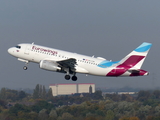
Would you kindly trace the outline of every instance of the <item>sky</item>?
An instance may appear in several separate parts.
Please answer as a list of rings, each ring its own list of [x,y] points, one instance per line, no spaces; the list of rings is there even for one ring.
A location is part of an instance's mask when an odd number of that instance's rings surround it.
[[[160,87],[160,63],[159,65],[160,57],[159,51],[160,41],[160,0],[134,0],[130,1],[126,0],[46,0],[0,0],[0,52],[1,56],[0,63],[0,88],[5,87],[14,89],[19,88],[23,89],[28,88],[34,88],[38,84],[45,85],[47,89],[50,84],[61,83],[95,83],[96,87],[113,88],[129,87],[138,88],[156,88]],[[20,43],[33,43],[41,45],[86,55],[90,56],[94,55],[96,57],[103,57],[109,60],[117,61],[121,59],[137,47],[144,42],[151,42],[153,45],[142,67],[142,69],[149,71],[151,75],[140,77],[118,77],[114,78],[110,77],[103,77],[80,74],[77,74],[78,79],[76,82],[72,81],[67,81],[63,78],[65,74],[47,71],[40,69],[38,64],[33,63],[29,63],[28,70],[24,72],[23,67],[25,63],[19,61],[15,58],[8,54],[7,49]]]

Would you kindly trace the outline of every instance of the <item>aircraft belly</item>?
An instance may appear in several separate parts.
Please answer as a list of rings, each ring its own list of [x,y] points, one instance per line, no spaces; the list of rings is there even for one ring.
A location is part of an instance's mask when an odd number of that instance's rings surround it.
[[[76,72],[81,73],[88,74],[89,72],[85,69],[81,67],[76,66],[75,70],[76,68]]]

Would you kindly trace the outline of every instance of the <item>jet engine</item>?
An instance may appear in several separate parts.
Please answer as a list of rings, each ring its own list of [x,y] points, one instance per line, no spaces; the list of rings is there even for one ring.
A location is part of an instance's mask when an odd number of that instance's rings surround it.
[[[60,71],[61,69],[62,68],[58,67],[57,63],[53,62],[55,61],[46,60],[42,60],[40,63],[40,68],[45,70],[54,71]]]

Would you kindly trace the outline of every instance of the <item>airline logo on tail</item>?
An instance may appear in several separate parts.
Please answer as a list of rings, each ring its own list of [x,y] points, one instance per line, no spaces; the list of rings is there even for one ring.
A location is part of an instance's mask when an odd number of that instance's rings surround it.
[[[104,62],[100,63],[99,67],[106,68],[110,67],[114,69],[110,69],[112,70],[105,75],[107,76],[125,76],[126,74],[130,74],[130,76],[139,76],[148,75],[148,72],[144,70],[142,70],[140,69],[150,49],[152,45],[151,43],[147,43],[145,42],[125,57],[120,61],[114,62],[106,61],[102,61]]]

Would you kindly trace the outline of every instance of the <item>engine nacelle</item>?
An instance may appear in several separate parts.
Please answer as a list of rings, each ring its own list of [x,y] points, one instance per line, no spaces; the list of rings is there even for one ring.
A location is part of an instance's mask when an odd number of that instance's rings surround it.
[[[55,63],[52,61],[46,60],[42,60],[40,63],[40,68],[43,69],[51,71],[60,71],[61,69],[62,68],[58,67],[57,63]]]

